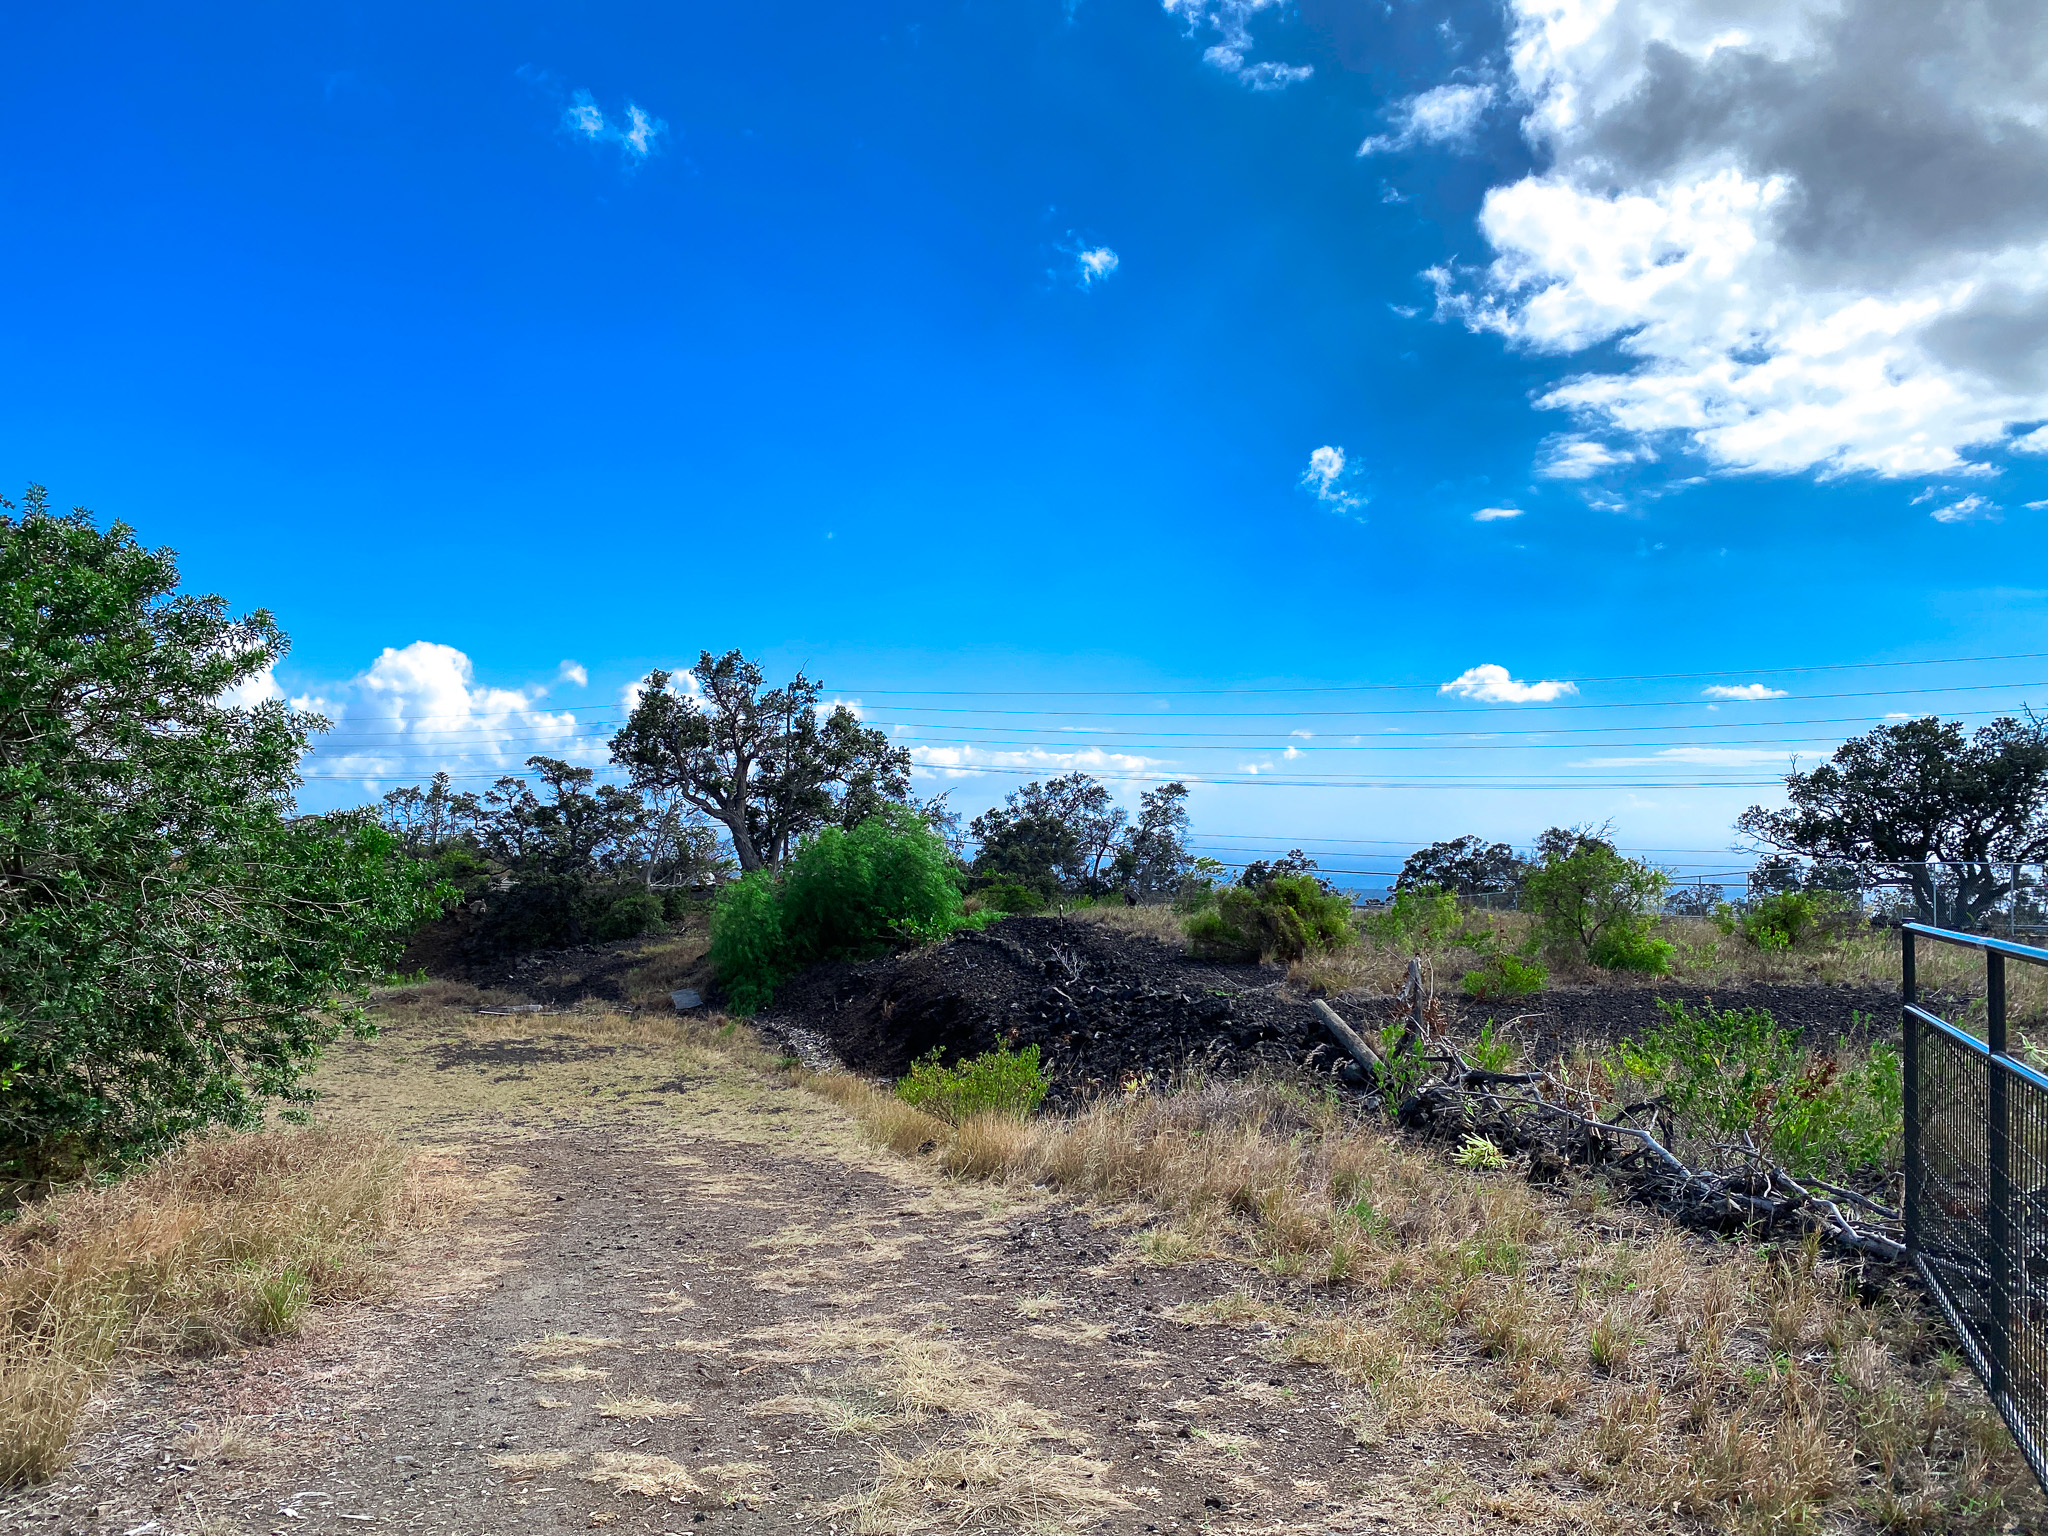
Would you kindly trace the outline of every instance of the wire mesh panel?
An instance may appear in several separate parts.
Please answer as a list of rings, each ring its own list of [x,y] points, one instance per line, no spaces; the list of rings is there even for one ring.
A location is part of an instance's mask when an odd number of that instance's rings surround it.
[[[2048,1488],[2048,1319],[2048,1080],[2005,1054],[2005,963],[2008,957],[2048,965],[2048,951],[1914,925],[1905,936],[1906,1226],[1908,1251],[2036,1475]],[[1917,1006],[1912,944],[1914,934],[1985,951],[1989,1043],[1978,1040]]]

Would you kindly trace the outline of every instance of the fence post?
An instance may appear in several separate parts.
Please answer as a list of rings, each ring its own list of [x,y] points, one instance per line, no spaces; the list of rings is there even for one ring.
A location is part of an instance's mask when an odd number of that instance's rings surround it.
[[[1987,1148],[1990,1180],[1988,1221],[1990,1252],[1987,1256],[1991,1277],[1991,1395],[1995,1403],[2008,1394],[2013,1305],[2016,1293],[2008,1081],[2005,1062],[2007,1043],[2005,956],[1994,950],[1986,950],[1987,1035],[1992,1058],[1988,1063]]]
[[[1921,1142],[1919,1052],[1919,1025],[1911,1013],[1902,1009],[1903,1113],[1903,1167],[1904,1185],[1902,1207],[1908,1261],[1919,1251],[1919,1191],[1921,1183]],[[1906,1005],[1918,1005],[1916,964],[1915,933],[1903,927],[1899,931],[1902,948],[1902,996]]]

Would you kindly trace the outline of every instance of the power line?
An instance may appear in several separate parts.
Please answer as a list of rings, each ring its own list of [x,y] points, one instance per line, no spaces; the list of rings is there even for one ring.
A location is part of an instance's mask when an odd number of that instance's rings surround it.
[[[1433,683],[1384,683],[1343,685],[1296,685],[1274,688],[1061,690],[979,690],[847,688],[838,691],[851,694],[867,693],[921,697],[951,696],[984,697],[1215,697],[1296,693],[1439,690],[1445,685]],[[1689,680],[1740,675],[1749,676],[2002,662],[2045,658],[2048,652],[1986,656],[1722,669],[1710,671],[1590,676],[1572,679],[1576,683]]]

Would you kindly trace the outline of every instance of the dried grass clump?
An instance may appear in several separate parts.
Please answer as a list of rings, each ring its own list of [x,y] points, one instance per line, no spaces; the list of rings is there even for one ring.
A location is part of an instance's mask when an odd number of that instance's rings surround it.
[[[294,1331],[311,1304],[363,1295],[379,1283],[381,1256],[396,1233],[430,1218],[415,1170],[390,1141],[363,1131],[294,1129],[194,1141],[116,1184],[68,1191],[32,1205],[0,1233],[0,1481],[39,1481],[60,1469],[73,1426],[101,1373],[123,1351],[190,1352]]]
[[[1244,1292],[1185,1320],[1246,1324],[1278,1333],[1275,1351],[1334,1369],[1359,1395],[1346,1420],[1369,1442],[1392,1430],[1494,1435],[1517,1447],[1510,1459],[1566,1477],[1517,1493],[1539,1503],[1569,1496],[1591,1526],[1619,1507],[1648,1528],[1669,1528],[1673,1519],[1741,1533],[1834,1529],[1992,1530],[2009,1521],[2048,1523],[2048,1509],[1971,1379],[1933,1349],[1923,1304],[1900,1286],[1864,1302],[1850,1272],[1811,1243],[1787,1251],[1692,1237],[1588,1179],[1557,1193],[1529,1185],[1516,1170],[1470,1171],[1299,1083],[1184,1080],[1160,1092],[1134,1092],[1064,1117],[948,1125],[903,1120],[903,1106],[879,1087],[842,1074],[808,1084],[857,1115],[873,1138],[956,1178],[1024,1184],[1163,1213],[1135,1246],[1156,1262],[1198,1245],[1327,1288],[1306,1316]],[[921,1529],[924,1522],[1006,1518],[1001,1477],[907,1459],[886,1468],[882,1484],[849,1512],[867,1529]],[[961,1499],[945,1502],[941,1469]]]

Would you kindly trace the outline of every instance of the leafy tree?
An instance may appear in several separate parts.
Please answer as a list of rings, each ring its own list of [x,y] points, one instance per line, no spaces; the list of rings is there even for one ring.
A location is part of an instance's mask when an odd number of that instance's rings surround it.
[[[821,685],[800,672],[785,687],[764,691],[764,673],[738,649],[716,658],[706,649],[693,673],[704,702],[671,688],[672,673],[651,671],[628,722],[610,741],[613,760],[627,769],[634,787],[644,793],[669,792],[724,825],[743,872],[781,863],[803,836],[824,826],[855,827],[888,804],[908,802],[910,757],[882,732],[865,727],[845,704],[820,716]]]
[[[1548,828],[1538,836],[1536,847],[1538,863],[1556,859],[1568,858],[1587,848],[1600,847],[1615,851],[1610,835],[1611,824],[1604,824],[1598,827],[1589,826]]]
[[[712,914],[710,955],[717,975],[735,1009],[751,1013],[767,1002],[781,980],[817,960],[868,955],[893,944],[930,942],[997,919],[1001,913],[965,914],[949,848],[915,807],[897,805],[847,831],[828,827],[805,841],[780,872],[754,870],[724,889]]]
[[[398,836],[406,852],[416,857],[433,857],[461,839],[473,838],[486,813],[479,797],[473,793],[452,791],[449,773],[438,771],[428,786],[395,788],[384,796],[380,821]]]
[[[1601,838],[1574,834],[1568,842],[1559,839],[1523,883],[1523,908],[1535,912],[1537,938],[1553,961],[1565,964],[1593,964],[1609,969],[1661,972],[1667,968],[1672,945],[1654,937],[1656,915],[1668,878],[1660,871],[1624,856]]]
[[[1139,815],[1118,849],[1115,864],[1115,883],[1139,897],[1164,895],[1178,891],[1195,862],[1187,846],[1189,818],[1185,803],[1189,793],[1184,783],[1174,782],[1141,793]]]
[[[1040,783],[1036,781],[1010,793],[1002,805],[979,814],[969,825],[969,835],[977,845],[973,874],[984,879],[1017,881],[1050,896],[1062,888],[1084,891],[1106,889],[1103,873],[1118,855],[1129,814],[1112,802],[1108,789],[1088,775],[1079,772]],[[1157,814],[1170,819],[1179,802],[1171,797]]]
[[[1507,843],[1490,843],[1469,835],[1419,848],[1407,858],[1395,883],[1396,892],[1426,885],[1464,896],[1515,891],[1527,866]]]
[[[1311,874],[1277,874],[1255,887],[1234,886],[1221,893],[1214,908],[1197,913],[1184,926],[1197,957],[1248,962],[1263,959],[1297,960],[1316,950],[1335,950],[1353,943],[1356,937],[1348,901],[1324,888]]]
[[[1906,885],[1922,921],[1937,915],[1937,884],[1947,882],[1939,915],[1960,928],[1981,920],[2011,889],[2012,865],[2048,857],[2048,722],[2002,718],[1967,735],[1962,724],[1926,717],[1877,727],[1837,749],[1830,762],[1808,772],[1792,772],[1785,781],[1790,806],[1782,811],[1753,806],[1739,817],[1736,828],[1766,847],[1850,867]]]
[[[1281,857],[1272,861],[1259,860],[1248,863],[1239,876],[1237,885],[1255,891],[1277,878],[1309,876],[1326,894],[1333,888],[1319,873],[1319,865],[1302,850],[1296,847]]]
[[[297,1080],[328,1041],[362,1016],[337,1005],[387,972],[410,934],[448,894],[368,813],[294,817],[298,765],[321,721],[274,701],[241,708],[227,697],[283,657],[289,642],[266,611],[231,618],[221,597],[180,593],[174,554],[142,547],[122,523],[98,532],[86,511],[54,516],[36,487],[19,508],[0,502],[0,1158],[19,1178],[149,1154],[206,1125],[252,1125],[269,1099],[307,1100]]]

